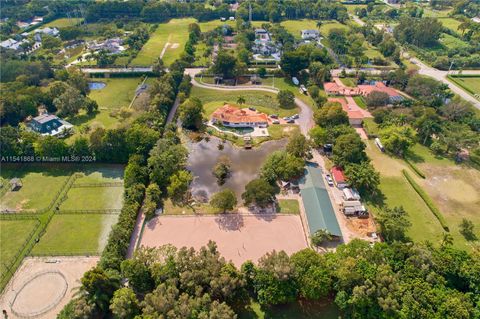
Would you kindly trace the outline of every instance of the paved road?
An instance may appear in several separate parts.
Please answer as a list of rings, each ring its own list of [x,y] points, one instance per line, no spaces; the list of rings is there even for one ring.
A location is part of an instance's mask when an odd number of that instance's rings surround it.
[[[187,69],[186,72],[192,76],[192,85],[203,88],[216,90],[221,91],[262,91],[276,94],[280,91],[277,89],[272,87],[260,86],[228,86],[230,87],[199,83],[193,75],[199,72],[198,69]],[[313,117],[313,112],[310,107],[310,106],[298,98],[295,98],[296,105],[300,108],[299,117],[297,121],[301,131],[306,136],[309,130],[314,126]]]
[[[464,99],[470,102],[478,109],[480,109],[480,101],[476,99],[460,87],[453,83],[447,79],[448,71],[442,71],[424,64],[423,62],[416,58],[411,58],[410,61],[415,64],[419,67],[419,73],[423,75],[429,76],[448,85],[452,91],[460,96]],[[472,74],[476,74],[480,75],[480,70],[466,70],[461,73],[467,75]]]

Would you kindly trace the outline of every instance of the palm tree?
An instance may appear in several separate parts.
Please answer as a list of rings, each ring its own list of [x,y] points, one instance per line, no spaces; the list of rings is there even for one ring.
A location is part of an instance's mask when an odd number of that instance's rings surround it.
[[[320,29],[323,24],[323,23],[320,19],[319,21],[317,21],[316,26],[320,31]]]
[[[238,104],[242,105],[246,103],[246,101],[244,97],[243,96],[239,96],[237,99],[237,104]]]

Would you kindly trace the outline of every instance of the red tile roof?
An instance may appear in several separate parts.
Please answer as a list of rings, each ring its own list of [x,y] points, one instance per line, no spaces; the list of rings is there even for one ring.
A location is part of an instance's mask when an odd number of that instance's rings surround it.
[[[343,171],[340,167],[334,166],[331,170],[332,176],[336,183],[342,183],[346,182],[346,178]]]
[[[223,122],[224,121],[232,123],[268,123],[268,117],[266,114],[257,112],[256,111],[252,111],[248,109],[241,109],[237,107],[227,104],[226,104],[215,111],[212,115],[212,119]]]
[[[350,108],[348,105],[346,100],[342,98],[328,98],[328,102],[336,102],[341,104],[343,110],[346,112],[349,119],[363,119],[364,117],[364,115],[359,111],[350,109]]]
[[[401,95],[394,89],[390,87],[384,86],[386,85],[381,82],[376,82],[375,85],[358,85],[358,87],[363,95],[367,95],[374,91],[378,91],[383,92],[387,94],[391,97],[397,96]]]

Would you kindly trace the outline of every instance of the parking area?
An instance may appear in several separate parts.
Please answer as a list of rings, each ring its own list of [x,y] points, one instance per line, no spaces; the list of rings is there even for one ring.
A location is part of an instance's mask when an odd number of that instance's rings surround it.
[[[284,250],[288,255],[308,247],[299,215],[259,214],[260,215],[248,214],[225,214],[227,215],[189,216],[163,216],[157,217],[148,222],[145,226],[141,241],[139,246],[154,247],[171,244],[179,248],[184,247],[191,247],[198,249],[206,244],[211,240],[217,243],[218,251],[226,260],[230,260],[237,266],[248,260],[256,261],[267,252]]]

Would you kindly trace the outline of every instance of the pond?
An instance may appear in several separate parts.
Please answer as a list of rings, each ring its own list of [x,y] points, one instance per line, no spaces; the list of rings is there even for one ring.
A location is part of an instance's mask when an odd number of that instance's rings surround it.
[[[261,167],[267,156],[273,152],[284,148],[287,142],[287,139],[265,142],[258,147],[248,150],[234,146],[229,141],[225,142],[223,150],[218,150],[218,145],[223,142],[219,139],[211,136],[210,141],[188,142],[189,155],[187,167],[195,177],[191,187],[192,194],[196,197],[208,197],[222,189],[229,188],[235,192],[239,201],[244,190],[246,184],[257,176]],[[223,186],[219,186],[215,177],[212,172],[218,160],[222,156],[227,156],[231,163],[231,174]]]
[[[103,89],[106,85],[106,83],[102,82],[89,82],[88,85],[90,90],[99,90]]]

